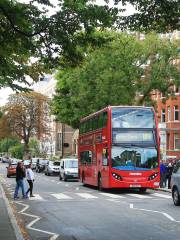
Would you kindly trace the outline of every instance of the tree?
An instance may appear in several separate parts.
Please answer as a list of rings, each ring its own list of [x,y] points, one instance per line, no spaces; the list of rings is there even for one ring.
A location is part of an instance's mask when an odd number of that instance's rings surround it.
[[[140,30],[144,31],[155,30],[160,32],[171,31],[175,29],[179,29],[179,0],[152,0],[115,0],[115,3],[120,3],[124,5],[131,3],[139,12],[128,16],[124,16],[120,13],[125,8],[120,5],[110,7],[106,0],[104,5],[100,6],[93,1],[87,0],[69,1],[71,0],[59,0],[59,7],[56,6],[56,11],[54,14],[47,14],[47,7],[54,7],[50,0],[35,0],[24,3],[19,0],[0,0],[0,41],[1,45],[0,56],[1,61],[0,68],[0,87],[10,86],[12,89],[23,90],[21,83],[31,84],[26,76],[30,76],[33,80],[37,80],[45,72],[56,67],[60,62],[63,69],[66,65],[75,66],[81,63],[84,58],[84,54],[79,50],[79,46],[83,46],[84,50],[90,45],[98,45],[105,42],[102,38],[94,37],[94,33],[97,28],[102,29],[114,27],[122,29]]]
[[[71,56],[74,60],[75,58],[74,46],[77,39],[74,34],[83,30],[84,33],[83,40],[87,40],[86,35],[93,31],[94,27],[110,27],[113,23],[115,19],[115,15],[117,11],[106,6],[99,6],[84,0],[77,1],[59,0],[59,10],[55,13],[53,15],[47,14],[47,7],[54,7],[49,0],[37,0],[29,1],[29,3],[23,3],[19,0],[14,1],[8,0],[1,0],[0,5],[0,41],[1,45],[0,56],[1,61],[0,68],[0,87],[8,86],[19,91],[24,89],[20,83],[30,84],[27,80],[27,76],[30,76],[33,80],[37,80],[42,73],[51,68],[54,68],[59,61],[59,56]]]
[[[2,117],[0,119],[0,139],[9,138],[7,137],[12,137],[12,133],[9,125],[8,122],[7,116],[4,114],[2,114]]]
[[[6,152],[7,154],[9,153],[9,149],[17,144],[19,144],[19,140],[16,138],[4,138],[4,139],[0,141],[0,152]]]
[[[11,95],[5,108],[7,117],[12,130],[24,143],[24,146],[25,154],[27,154],[29,150],[29,141],[30,137],[34,137],[35,136],[39,139],[43,134],[47,134],[49,130],[48,126],[49,118],[49,113],[48,98],[45,96],[39,93],[34,92],[31,92],[27,93],[22,93]]]
[[[54,113],[60,121],[68,124],[75,128],[78,128],[79,120],[80,118],[109,105],[124,105],[145,104],[149,104],[151,94],[154,89],[167,94],[171,86],[175,84],[179,84],[180,73],[175,63],[172,61],[178,59],[177,45],[170,42],[164,39],[160,39],[157,35],[153,34],[148,35],[144,41],[140,41],[131,35],[123,34],[117,34],[113,41],[107,44],[103,47],[89,53],[85,61],[81,66],[74,68],[70,68],[65,71],[60,71],[57,75],[57,90],[52,105],[52,109]]]
[[[160,33],[165,32],[173,32],[171,31],[180,29],[180,24],[179,20],[180,12],[180,5],[179,0],[144,0],[115,0],[116,3],[122,3],[125,7],[125,5],[130,4],[134,7],[136,11],[132,15],[126,16],[121,17],[120,20],[119,27],[125,29],[129,29],[135,31],[147,32],[152,31],[152,30]]]
[[[39,139],[34,138],[30,138],[29,145],[29,150],[32,157],[39,156],[40,154],[40,144],[38,140]]]

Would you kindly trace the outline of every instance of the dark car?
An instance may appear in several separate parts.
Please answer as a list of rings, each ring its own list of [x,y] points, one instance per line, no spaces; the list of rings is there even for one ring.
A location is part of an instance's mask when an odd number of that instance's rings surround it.
[[[47,164],[48,164],[49,160],[45,159],[37,159],[36,166],[36,172],[40,172],[39,173],[44,171]]]
[[[180,204],[180,160],[179,160],[174,167],[174,168],[171,179],[171,180],[172,196],[174,204],[174,205],[179,206]]]

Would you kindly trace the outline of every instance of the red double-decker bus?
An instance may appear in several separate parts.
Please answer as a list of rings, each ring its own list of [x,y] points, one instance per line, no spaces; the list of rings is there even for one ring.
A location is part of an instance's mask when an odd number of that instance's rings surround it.
[[[148,188],[159,188],[160,176],[159,164],[160,158],[160,147],[158,129],[156,115],[154,110],[152,107],[120,106],[109,106],[101,110],[82,119],[80,123],[79,144],[78,152],[79,166],[79,176],[81,181],[85,184],[96,186],[101,190],[103,188],[137,188],[141,191],[144,191]]]

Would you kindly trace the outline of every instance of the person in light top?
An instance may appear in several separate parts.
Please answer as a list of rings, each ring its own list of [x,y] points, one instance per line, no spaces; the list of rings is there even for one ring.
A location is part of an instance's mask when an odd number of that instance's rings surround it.
[[[35,197],[32,192],[33,192],[33,186],[34,178],[34,174],[31,168],[32,164],[29,164],[29,165],[26,171],[26,176],[29,186],[29,188],[26,193],[26,196],[28,196],[29,191],[30,193],[30,197]]]

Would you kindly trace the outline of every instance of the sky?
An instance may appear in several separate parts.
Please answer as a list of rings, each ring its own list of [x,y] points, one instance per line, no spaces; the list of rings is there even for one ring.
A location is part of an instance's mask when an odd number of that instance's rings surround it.
[[[6,104],[7,100],[9,95],[14,93],[16,92],[14,92],[9,88],[4,88],[0,89],[0,106],[4,106],[2,105]],[[127,10],[125,14],[126,15],[130,15],[135,12],[135,9],[130,5],[127,6]],[[58,8],[52,8],[50,9],[49,10],[49,14],[47,15],[50,15],[54,13],[57,9]],[[97,0],[96,3],[100,5],[101,5],[105,2],[102,0]],[[53,5],[58,3],[58,0],[50,0],[53,4]],[[28,3],[31,0],[18,0],[22,2]],[[112,5],[113,0],[110,0],[110,5]]]

